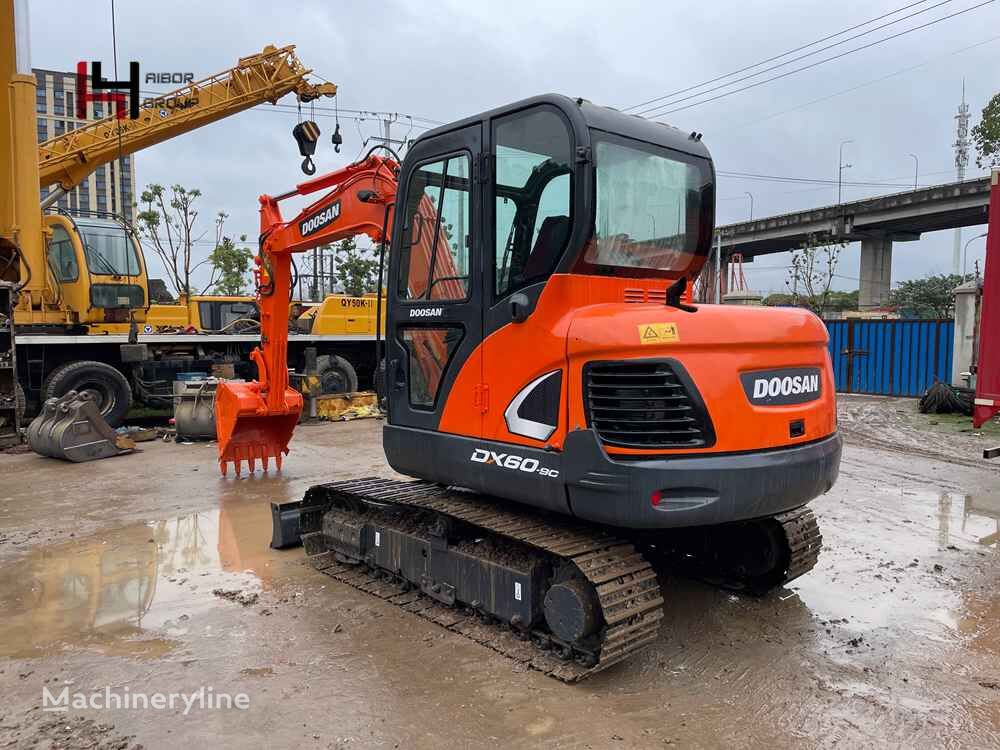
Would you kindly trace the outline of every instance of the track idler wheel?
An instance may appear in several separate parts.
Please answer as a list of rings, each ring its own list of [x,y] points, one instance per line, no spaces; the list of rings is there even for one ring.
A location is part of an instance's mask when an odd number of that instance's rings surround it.
[[[595,590],[589,582],[578,578],[572,578],[553,585],[547,592],[544,599],[543,609],[546,622],[552,633],[560,640],[567,643],[576,644],[598,631],[602,623],[601,607]]]

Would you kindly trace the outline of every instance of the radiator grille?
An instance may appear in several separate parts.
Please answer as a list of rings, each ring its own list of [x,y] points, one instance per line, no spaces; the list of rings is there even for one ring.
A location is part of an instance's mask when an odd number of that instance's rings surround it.
[[[678,376],[679,368],[667,361],[639,361],[635,362],[591,362],[584,369],[584,397],[588,423],[606,445],[635,448],[683,448],[706,447],[714,442],[711,425],[700,398],[686,377]]]

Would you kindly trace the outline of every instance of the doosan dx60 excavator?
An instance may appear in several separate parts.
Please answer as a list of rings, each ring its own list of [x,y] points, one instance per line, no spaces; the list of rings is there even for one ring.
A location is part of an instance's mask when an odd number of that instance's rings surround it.
[[[416,140],[402,161],[377,154],[276,197],[262,196],[258,269],[262,332],[258,382],[220,386],[217,405],[221,466],[281,459],[303,404],[289,385],[285,357],[291,254],[358,233],[388,245],[383,444],[391,468],[419,481],[367,478],[314,486],[294,509],[306,551],[323,571],[572,682],[622,660],[656,639],[664,601],[652,563],[662,559],[724,585],[762,594],[812,569],[822,540],[808,502],[831,487],[837,478],[841,448],[825,326],[808,310],[692,304],[689,288],[711,253],[715,207],[715,169],[699,135],[575,99],[547,94],[437,128]],[[283,219],[277,204],[286,197],[324,193],[290,222]]]

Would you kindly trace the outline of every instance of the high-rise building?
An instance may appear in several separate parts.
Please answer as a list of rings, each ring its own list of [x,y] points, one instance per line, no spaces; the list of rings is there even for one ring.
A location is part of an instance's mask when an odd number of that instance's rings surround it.
[[[99,167],[66,195],[60,198],[56,205],[61,212],[81,216],[119,216],[131,223],[135,221],[135,178],[134,161],[131,156],[124,156],[121,161],[115,160]],[[77,119],[75,104],[76,74],[33,68],[37,81],[36,103],[38,138],[39,143],[62,135],[91,121],[103,118],[113,111],[113,102],[87,102],[87,120]],[[45,198],[52,188],[41,188],[41,199]]]

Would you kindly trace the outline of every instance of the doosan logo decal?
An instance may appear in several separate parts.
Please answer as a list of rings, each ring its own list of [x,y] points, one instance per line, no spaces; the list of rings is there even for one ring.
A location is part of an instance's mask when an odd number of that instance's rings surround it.
[[[441,316],[443,312],[443,308],[438,307],[434,308],[414,308],[410,310],[409,316],[410,318],[425,317],[436,317]]]
[[[741,374],[741,379],[748,398],[754,405],[785,405],[803,403],[817,399],[821,393],[821,381],[819,368],[785,368],[780,370],[761,371]]]
[[[814,393],[819,393],[819,375],[797,376],[792,376],[765,378],[757,378],[754,382],[753,398],[758,399],[782,395],[786,396],[791,394]]]
[[[302,237],[307,237],[317,232],[332,223],[339,218],[341,211],[341,201],[337,201],[324,210],[305,219],[299,223],[299,232]]]

